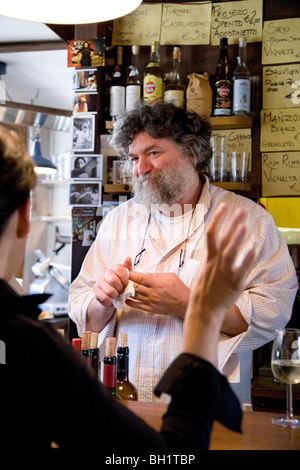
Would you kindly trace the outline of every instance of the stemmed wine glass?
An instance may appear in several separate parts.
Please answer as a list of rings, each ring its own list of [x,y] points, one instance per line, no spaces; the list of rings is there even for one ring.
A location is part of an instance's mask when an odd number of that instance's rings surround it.
[[[292,384],[296,384],[300,382],[300,329],[286,328],[288,329],[279,329],[275,331],[275,336],[272,349],[271,366],[274,377],[280,381],[287,384],[286,416],[282,418],[273,419],[272,422],[277,425],[292,428],[300,428],[300,420],[294,417],[293,413]]]

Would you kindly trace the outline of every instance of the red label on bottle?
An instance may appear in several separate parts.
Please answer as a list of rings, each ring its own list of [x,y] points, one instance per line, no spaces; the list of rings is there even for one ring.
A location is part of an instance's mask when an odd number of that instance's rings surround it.
[[[116,387],[116,381],[117,377],[116,374],[117,370],[116,368],[116,364],[112,365],[108,365],[104,364],[103,369],[103,385],[106,387],[111,388]]]
[[[145,88],[144,86],[145,93],[150,94],[154,92],[157,86],[158,85],[152,82],[147,82],[149,83],[145,83]]]
[[[218,91],[219,95],[223,98],[229,96],[230,91],[228,87],[224,86],[220,86],[222,87],[219,87],[217,91]]]

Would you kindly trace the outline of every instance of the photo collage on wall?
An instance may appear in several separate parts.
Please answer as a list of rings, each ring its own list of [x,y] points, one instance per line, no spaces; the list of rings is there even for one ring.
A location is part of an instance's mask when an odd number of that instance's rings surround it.
[[[72,153],[70,157],[70,174],[69,195],[69,204],[75,208],[95,208],[101,206],[102,192],[102,182],[103,160],[102,154],[95,154],[95,126],[98,107],[98,98],[97,67],[105,66],[105,38],[90,40],[74,40],[68,41],[68,67],[74,67],[72,82],[73,96],[72,139]]]

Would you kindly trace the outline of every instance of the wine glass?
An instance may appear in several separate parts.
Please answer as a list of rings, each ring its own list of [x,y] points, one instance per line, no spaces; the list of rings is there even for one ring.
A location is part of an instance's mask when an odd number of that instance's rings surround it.
[[[286,416],[282,418],[273,419],[272,422],[277,425],[292,428],[300,428],[300,420],[294,417],[293,413],[292,390],[292,384],[296,384],[300,382],[300,330],[298,329],[286,328],[288,329],[280,329],[276,330],[272,350],[271,366],[274,377],[280,381],[287,384]]]

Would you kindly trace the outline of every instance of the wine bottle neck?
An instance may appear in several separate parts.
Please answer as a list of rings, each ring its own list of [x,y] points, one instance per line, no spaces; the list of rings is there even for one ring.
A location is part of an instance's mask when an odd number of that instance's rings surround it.
[[[117,379],[119,380],[124,379],[128,379],[129,361],[129,352],[128,347],[120,347],[118,348],[117,357]]]
[[[247,51],[245,47],[241,47],[240,46],[239,51],[240,64],[246,65],[247,59]]]

